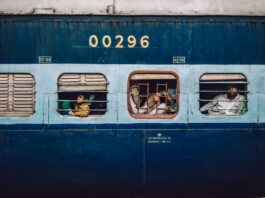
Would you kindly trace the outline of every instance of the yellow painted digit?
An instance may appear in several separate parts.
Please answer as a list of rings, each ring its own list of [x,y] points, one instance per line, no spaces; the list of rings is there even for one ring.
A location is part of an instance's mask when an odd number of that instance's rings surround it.
[[[142,48],[147,48],[149,45],[149,36],[145,35],[146,36],[142,36],[140,41]]]
[[[115,47],[116,48],[123,48],[122,41],[123,43],[123,36],[122,35],[118,35],[114,38],[118,40],[119,40]]]
[[[98,37],[95,35],[91,35],[89,38],[89,45],[94,48],[98,46]]]
[[[109,48],[111,45],[112,41],[110,36],[109,35],[105,35],[102,39],[103,46],[106,48]],[[106,41],[107,39],[107,43]]]
[[[128,36],[128,40],[127,38],[128,43],[128,47],[130,48],[134,48],[136,44],[136,40],[135,36],[132,35]]]

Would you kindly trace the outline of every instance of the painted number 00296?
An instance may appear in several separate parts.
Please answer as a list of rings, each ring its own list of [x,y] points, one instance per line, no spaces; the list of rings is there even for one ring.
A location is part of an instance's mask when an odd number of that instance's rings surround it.
[[[115,37],[115,41],[112,41],[111,37],[108,35],[104,35],[100,41],[99,40],[98,36],[94,35],[91,35],[89,38],[89,46],[93,48],[94,48],[98,47],[99,43],[99,42],[101,42],[104,48],[108,48],[112,46],[116,48],[125,48],[123,47],[133,48],[136,46],[137,42],[137,40],[135,36],[134,35],[130,35],[126,38],[127,40],[127,41],[124,45],[124,37],[121,35],[116,35]],[[148,48],[149,46],[149,36],[145,35],[140,38],[140,46],[143,48]]]

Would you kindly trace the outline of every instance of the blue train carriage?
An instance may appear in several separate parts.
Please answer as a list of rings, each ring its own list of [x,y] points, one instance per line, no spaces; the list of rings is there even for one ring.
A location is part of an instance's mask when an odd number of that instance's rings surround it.
[[[45,191],[71,193],[87,193],[92,195],[141,196],[147,197],[160,196],[193,196],[197,195],[212,196],[264,196],[265,192],[265,135],[264,130],[265,116],[264,91],[265,37],[265,4],[260,0],[246,1],[239,6],[230,1],[219,1],[218,5],[209,1],[199,4],[194,1],[193,5],[183,1],[168,2],[161,5],[151,0],[144,4],[119,0],[87,3],[81,0],[77,4],[65,3],[63,6],[54,2],[44,1],[40,5],[32,0],[31,5],[23,3],[13,6],[4,0],[1,1],[0,32],[0,193]],[[227,101],[227,91],[232,89],[237,98],[235,102]],[[78,104],[78,97],[84,99]]]

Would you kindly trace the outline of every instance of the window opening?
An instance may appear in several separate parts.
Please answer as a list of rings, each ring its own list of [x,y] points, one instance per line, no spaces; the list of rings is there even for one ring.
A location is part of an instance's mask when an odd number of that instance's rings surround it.
[[[248,110],[247,101],[248,103],[247,96],[248,91],[247,86],[248,82],[245,76],[241,74],[203,74],[200,79],[200,89],[199,93],[200,95],[199,102],[200,108],[200,112],[205,115],[216,116],[216,115],[223,116],[241,115],[245,114]]]
[[[149,72],[135,72],[129,77],[128,94],[128,106],[130,114],[134,117],[141,118],[170,118],[175,116],[178,110],[178,80],[176,74],[168,72]]]
[[[74,116],[83,117],[87,117],[92,115],[97,116],[104,115],[107,110],[107,87],[108,83],[105,77],[101,74],[64,74],[60,76],[58,84],[58,112],[62,115]]]

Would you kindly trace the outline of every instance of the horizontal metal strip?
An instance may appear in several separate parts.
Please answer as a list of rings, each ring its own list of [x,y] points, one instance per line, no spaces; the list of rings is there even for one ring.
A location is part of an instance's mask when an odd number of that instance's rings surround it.
[[[204,82],[200,81],[199,84],[248,84],[248,82],[241,82],[231,81],[227,81],[217,82],[219,81],[211,82],[213,81],[209,82]]]
[[[219,93],[228,92],[228,90],[202,90],[198,92],[197,93],[201,92],[199,93],[208,93],[209,92],[210,93],[215,92],[213,93],[217,93],[221,92]],[[249,91],[242,91],[238,90],[237,92],[242,93],[249,93]]]
[[[52,130],[60,130],[71,129],[80,130],[88,132],[95,131],[101,132],[101,130],[107,130],[109,131],[114,129],[118,131],[129,132],[131,129],[135,135],[135,130],[152,130],[170,131],[175,132],[173,131],[191,132],[190,135],[194,135],[197,137],[200,132],[203,136],[206,132],[209,136],[209,134],[216,135],[216,132],[227,132],[233,134],[236,132],[240,132],[236,135],[240,135],[245,138],[245,135],[248,134],[255,136],[255,132],[257,134],[264,131],[265,127],[265,123],[263,122],[260,123],[254,122],[245,123],[247,122],[240,123],[236,122],[226,123],[212,123],[208,122],[198,123],[176,123],[174,119],[171,123],[159,123],[158,121],[154,123],[107,123],[98,123],[94,124],[90,123],[82,124],[79,122],[71,124],[63,122],[54,124],[43,124],[43,122],[39,122],[34,124],[19,124],[15,123],[7,124],[0,124],[0,131],[7,132],[7,131],[18,130],[24,131],[37,130],[45,131]],[[73,117],[65,116],[64,119],[70,119]],[[87,118],[93,118],[95,115],[91,115]],[[252,133],[249,133],[253,128],[255,131],[251,131]],[[229,117],[232,119],[234,117]]]
[[[98,100],[91,100],[93,101],[87,100],[89,101],[85,100],[84,102],[86,103],[99,102],[108,102],[110,101]],[[57,100],[57,102],[61,102],[65,101],[70,102],[77,102],[77,100]]]
[[[237,110],[235,109],[229,109],[223,108],[219,108],[218,111],[214,111],[214,110],[210,112],[216,113],[220,113],[220,111],[225,110]],[[247,108],[246,111],[248,110]],[[207,111],[206,109],[205,111]],[[204,111],[203,110],[203,112],[204,112]]]
[[[224,100],[212,100],[202,99],[197,100],[200,101],[212,101],[225,102],[246,102],[249,100],[234,100],[236,101],[230,100],[232,101]]]
[[[91,90],[69,90],[65,91],[57,91],[57,93],[74,93],[78,92],[87,93],[108,93],[108,91],[103,91],[97,90],[99,91]]]
[[[57,83],[57,85],[62,86],[90,86],[88,85],[97,86],[107,85],[110,83],[106,82],[107,83],[103,82],[105,83],[99,82],[101,83],[95,82],[90,82],[86,83]]]
[[[90,109],[90,111],[97,111],[106,112],[108,110],[106,109]],[[67,109],[57,109],[57,111],[70,111]]]

